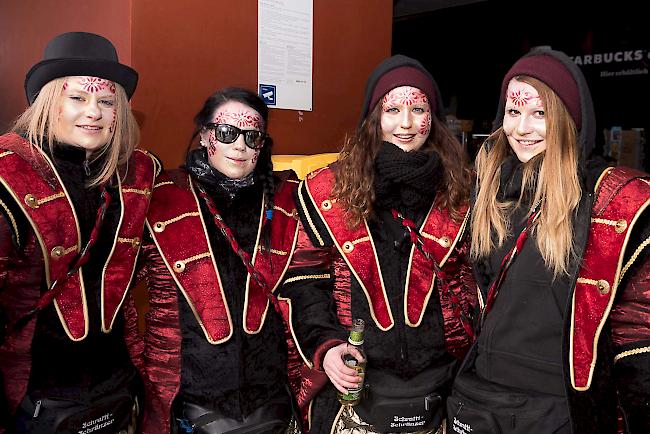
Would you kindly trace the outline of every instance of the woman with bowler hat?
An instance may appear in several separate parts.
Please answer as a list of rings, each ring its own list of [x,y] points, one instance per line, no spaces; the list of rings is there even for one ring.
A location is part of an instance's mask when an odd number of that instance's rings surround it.
[[[140,131],[128,105],[138,80],[137,72],[119,62],[113,43],[93,33],[71,32],[54,37],[46,46],[43,59],[29,70],[24,83],[29,106],[19,117],[10,132],[0,137],[0,311],[3,334],[0,338],[0,395],[3,399],[0,432],[35,433],[84,432],[103,433],[134,432],[141,385],[136,368],[140,354],[134,303],[127,291],[132,278],[153,182],[159,165],[147,152],[136,150]]]
[[[472,255],[475,260],[475,274],[485,302],[478,339],[455,380],[453,395],[448,401],[450,426],[455,433],[497,433],[522,434],[649,433],[650,429],[650,266],[647,246],[650,242],[650,175],[624,167],[609,167],[591,155],[596,133],[594,109],[586,80],[579,68],[564,53],[539,46],[515,62],[503,79],[495,129],[479,152],[476,163],[478,179],[472,213]]]
[[[396,54],[380,63],[368,78],[358,131],[345,143],[338,162],[308,175],[298,188],[298,205],[303,231],[281,294],[291,301],[293,327],[302,353],[310,364],[326,373],[330,382],[319,392],[312,390],[305,393],[316,398],[311,402],[311,431],[321,433],[438,432],[444,417],[444,403],[456,368],[472,341],[471,313],[476,302],[476,290],[466,255],[469,247],[464,233],[471,176],[464,150],[444,122],[440,92],[430,73],[417,60]],[[367,360],[365,379],[366,391],[357,405],[341,405],[336,395],[358,387],[362,380],[355,369],[345,364],[342,357],[362,357],[346,341],[353,319],[365,320],[364,344]]]

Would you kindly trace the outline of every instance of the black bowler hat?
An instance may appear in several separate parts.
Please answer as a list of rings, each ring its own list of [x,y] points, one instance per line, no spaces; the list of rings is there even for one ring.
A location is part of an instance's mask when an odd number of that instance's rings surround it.
[[[97,34],[82,32],[68,32],[57,36],[48,43],[45,49],[43,59],[28,71],[25,81],[25,89],[28,101],[32,104],[41,88],[50,81],[57,78],[68,76],[93,76],[109,80],[120,84],[124,89],[129,99],[134,94],[138,79],[138,74],[134,69],[119,63],[115,47],[109,40]]]

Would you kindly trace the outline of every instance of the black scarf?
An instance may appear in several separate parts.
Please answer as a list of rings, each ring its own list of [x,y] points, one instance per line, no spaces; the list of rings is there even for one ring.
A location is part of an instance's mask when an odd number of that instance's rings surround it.
[[[511,155],[505,159],[501,165],[500,182],[499,189],[497,196],[500,201],[518,201],[521,194],[524,168],[529,164],[536,164],[535,170],[534,181],[523,194],[522,200],[522,204],[529,206],[534,196],[536,188],[536,183],[540,168],[541,160],[537,160],[526,163],[521,163],[516,155]]]
[[[374,181],[375,199],[375,206],[379,208],[393,208],[401,210],[419,210],[431,205],[435,196],[442,175],[440,172],[441,164],[439,155],[434,152],[430,154],[418,151],[406,152],[390,142],[383,141],[375,161],[375,177]]]
[[[233,179],[228,177],[217,170],[210,165],[208,160],[206,148],[201,147],[193,150],[188,153],[186,160],[186,170],[198,181],[205,185],[212,187],[218,187],[232,199],[233,199],[242,188],[254,185],[256,179],[254,171],[242,178],[238,179]]]

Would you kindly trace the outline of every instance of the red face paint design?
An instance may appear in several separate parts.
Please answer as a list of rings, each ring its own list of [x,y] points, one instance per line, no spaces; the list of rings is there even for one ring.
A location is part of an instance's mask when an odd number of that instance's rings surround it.
[[[240,128],[255,129],[262,130],[262,121],[259,115],[248,110],[231,111],[225,110],[220,110],[215,117],[214,122],[220,124],[227,124],[239,127]]]
[[[529,92],[524,90],[519,89],[514,91],[510,91],[508,94],[508,100],[513,104],[518,107],[522,107],[528,104],[541,104],[541,100],[539,95],[534,95]]]
[[[429,111],[428,111],[426,112],[425,112],[420,123],[418,127],[418,133],[421,135],[428,135],[430,131],[431,127],[431,116]]]
[[[114,109],[112,116],[112,120],[110,128],[109,127],[109,131],[111,134],[114,130],[115,132],[116,120],[116,112]]]
[[[407,86],[403,86],[392,90],[384,96],[382,103],[382,109],[385,111],[396,105],[406,105],[408,106],[418,104],[428,104],[428,100],[425,94],[418,88]]]
[[[115,95],[115,86],[114,82],[97,77],[85,76],[80,77],[78,82],[84,91],[90,93],[96,93],[100,91],[105,89]]]
[[[258,150],[256,150],[254,155],[252,159],[252,163],[255,164],[257,163],[260,153],[260,151]]]

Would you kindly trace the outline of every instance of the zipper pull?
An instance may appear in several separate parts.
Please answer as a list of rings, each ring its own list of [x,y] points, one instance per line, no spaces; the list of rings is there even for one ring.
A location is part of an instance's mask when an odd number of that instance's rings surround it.
[[[40,412],[41,405],[42,401],[40,400],[39,399],[36,403],[34,412],[33,417],[33,418],[37,418]]]
[[[83,166],[86,176],[90,176],[91,173],[88,160],[87,159],[83,161]]]

